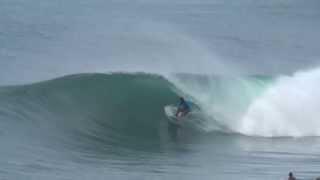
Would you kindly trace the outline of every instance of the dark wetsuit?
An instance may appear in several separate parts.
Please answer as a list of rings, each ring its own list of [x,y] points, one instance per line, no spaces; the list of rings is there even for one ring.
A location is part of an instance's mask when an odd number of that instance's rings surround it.
[[[182,109],[184,111],[188,111],[189,112],[190,111],[190,107],[188,103],[185,101],[181,102],[180,101],[179,108]]]

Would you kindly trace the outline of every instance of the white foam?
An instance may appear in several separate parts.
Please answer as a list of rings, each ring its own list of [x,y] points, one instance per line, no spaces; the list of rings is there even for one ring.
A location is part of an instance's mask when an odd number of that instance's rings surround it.
[[[255,100],[248,108],[246,113],[241,120],[239,128],[239,132],[249,135],[268,136],[319,136],[320,134],[320,87],[320,69],[316,69],[305,72],[299,72],[290,77],[282,77],[260,97]]]

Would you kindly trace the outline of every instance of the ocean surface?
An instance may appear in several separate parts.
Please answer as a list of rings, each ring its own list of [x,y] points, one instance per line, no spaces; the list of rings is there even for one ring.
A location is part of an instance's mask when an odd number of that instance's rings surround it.
[[[151,180],[201,179],[208,180],[282,180],[287,178],[290,171],[299,179],[310,180],[320,176],[320,33],[320,0],[301,1],[297,0],[171,0],[105,0],[79,1],[45,0],[40,1],[0,0],[0,180],[34,180],[114,179]],[[198,113],[182,123],[179,127],[168,122],[164,107],[177,104],[180,96],[184,96]]]

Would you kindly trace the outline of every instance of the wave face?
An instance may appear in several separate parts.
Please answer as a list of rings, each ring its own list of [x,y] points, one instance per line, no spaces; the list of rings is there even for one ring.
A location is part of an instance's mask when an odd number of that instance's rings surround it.
[[[99,151],[105,152],[103,151],[112,151],[109,153],[119,153],[128,149],[151,149],[144,146],[147,145],[157,149],[158,146],[161,142],[161,131],[164,131],[160,125],[164,118],[163,107],[166,105],[176,101],[177,96],[171,89],[171,84],[166,80],[160,76],[141,74],[130,75],[128,74],[114,74],[110,75],[102,74],[79,74],[30,85],[1,88],[0,95],[0,115],[1,127],[0,131],[11,143],[21,144],[21,137],[32,144],[38,142],[52,146],[52,142],[57,145],[53,148],[72,148],[72,150],[95,151],[94,155]]]

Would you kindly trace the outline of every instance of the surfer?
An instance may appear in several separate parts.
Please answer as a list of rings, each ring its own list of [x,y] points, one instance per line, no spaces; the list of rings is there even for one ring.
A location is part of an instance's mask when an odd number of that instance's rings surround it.
[[[292,172],[289,172],[289,175],[288,180],[296,180],[296,178],[294,177]]]
[[[190,112],[190,107],[188,103],[187,103],[183,97],[178,98],[180,99],[180,100],[176,114],[176,117],[182,117],[186,115]]]

